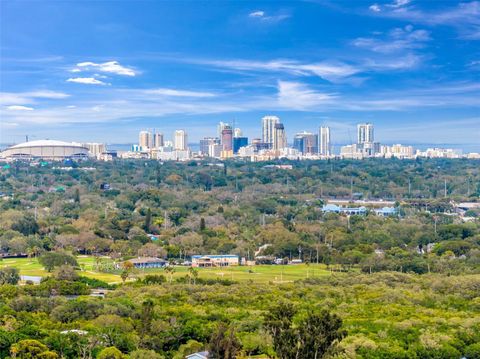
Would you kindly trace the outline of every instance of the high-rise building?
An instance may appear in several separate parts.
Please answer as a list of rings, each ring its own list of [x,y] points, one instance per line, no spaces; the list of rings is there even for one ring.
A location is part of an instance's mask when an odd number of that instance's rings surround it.
[[[240,137],[234,137],[233,140],[233,153],[236,154],[237,154],[240,148],[248,145],[248,138],[239,136]]]
[[[287,142],[285,130],[284,125],[281,123],[276,123],[274,127],[273,145],[273,149],[275,150],[279,150],[284,148],[287,147]]]
[[[200,140],[200,151],[202,155],[209,155],[209,147],[212,145],[220,145],[220,139],[216,137],[204,137],[204,138]]]
[[[187,134],[185,130],[176,130],[174,134],[174,149],[176,150],[185,151],[188,149],[187,138]]]
[[[218,158],[222,157],[221,156],[222,150],[222,145],[219,143],[214,143],[209,145],[207,154],[208,154],[209,157]]]
[[[313,155],[317,155],[318,151],[318,136],[308,132],[304,132],[295,134],[294,140],[293,147],[304,155],[308,154]]]
[[[243,134],[241,129],[239,128],[235,128],[234,131],[234,137],[243,137]]]
[[[331,155],[330,134],[330,128],[325,126],[321,126],[319,130],[319,154],[322,156],[329,156]]]
[[[369,143],[373,143],[374,141],[374,131],[373,124],[367,123],[363,123],[365,124],[358,124],[357,127],[357,143],[360,144]]]
[[[293,141],[293,148],[297,150],[302,153],[303,153],[304,147],[304,143],[305,137],[304,139],[303,133],[299,133],[295,135]]]
[[[107,146],[103,143],[83,143],[82,146],[88,148],[88,150],[90,155],[96,157],[103,153],[107,152],[106,147]]]
[[[272,149],[274,146],[274,139],[275,125],[280,123],[280,119],[276,116],[264,116],[262,119],[262,142],[268,144]]]
[[[142,150],[146,150],[151,148],[152,146],[152,136],[150,132],[148,131],[141,131],[139,134],[139,145]]]
[[[220,138],[221,138],[223,129],[227,126],[229,126],[229,124],[224,122],[219,122],[219,124],[217,126],[217,137]]]
[[[163,147],[164,145],[164,137],[162,133],[154,133],[153,136],[153,147],[156,148]]]
[[[221,142],[223,151],[232,151],[233,149],[233,131],[231,126],[227,124],[224,125],[221,135]]]

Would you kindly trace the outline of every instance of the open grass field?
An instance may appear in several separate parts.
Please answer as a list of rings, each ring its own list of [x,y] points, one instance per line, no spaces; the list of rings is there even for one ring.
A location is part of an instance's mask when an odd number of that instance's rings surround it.
[[[331,275],[324,265],[309,264],[311,265],[299,264],[297,265],[271,265],[245,266],[214,268],[198,268],[198,277],[204,279],[227,279],[237,281],[270,282],[279,283],[314,277],[325,276]],[[38,276],[42,277],[50,274],[39,263],[37,258],[8,258],[0,261],[0,267],[13,267],[19,269],[21,275],[34,276]],[[88,256],[78,256],[77,260],[82,270],[81,274],[87,277],[98,279],[110,283],[120,283],[122,278],[117,274],[100,272],[95,270],[95,264],[94,257]],[[141,277],[147,274],[166,274],[163,269],[149,269],[147,270],[136,270],[135,276]],[[189,267],[179,266],[175,266],[175,271],[172,278],[177,278],[187,275]]]

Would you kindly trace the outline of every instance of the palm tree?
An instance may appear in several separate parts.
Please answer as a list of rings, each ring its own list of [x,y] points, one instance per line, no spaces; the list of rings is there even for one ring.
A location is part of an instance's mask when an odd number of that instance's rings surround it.
[[[130,275],[134,268],[134,265],[129,261],[125,261],[122,265],[123,270],[121,274],[121,277],[124,284],[126,280]]]
[[[171,283],[173,278],[173,273],[175,272],[175,268],[174,268],[173,264],[170,264],[164,267],[164,271],[168,274],[169,278],[169,283]]]
[[[193,279],[193,283],[195,286],[196,282],[196,278],[198,278],[198,270],[196,268],[192,267],[191,267],[188,269],[190,281]]]

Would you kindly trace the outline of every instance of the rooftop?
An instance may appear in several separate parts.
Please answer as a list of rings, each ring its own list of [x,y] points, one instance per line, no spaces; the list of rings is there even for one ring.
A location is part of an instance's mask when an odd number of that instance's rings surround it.
[[[127,261],[133,263],[131,264],[142,263],[150,263],[167,262],[163,259],[154,257],[137,257],[139,258],[134,258]]]
[[[31,147],[44,147],[48,146],[55,147],[63,147],[67,146],[70,147],[74,146],[75,147],[84,147],[82,144],[78,143],[71,142],[67,142],[55,140],[34,140],[36,141],[32,141],[26,142],[11,146],[10,149],[26,148]]]

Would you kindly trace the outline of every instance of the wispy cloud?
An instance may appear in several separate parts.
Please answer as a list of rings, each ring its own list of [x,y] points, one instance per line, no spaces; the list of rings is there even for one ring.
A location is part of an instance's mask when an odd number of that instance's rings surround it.
[[[138,89],[91,89],[93,95],[88,98],[76,97],[63,100],[43,102],[39,107],[17,102],[11,102],[2,107],[2,121],[27,126],[31,124],[51,126],[67,123],[105,123],[144,118],[167,118],[172,115],[186,115],[227,114],[249,111],[305,111],[324,114],[332,111],[361,112],[367,113],[380,112],[403,112],[415,109],[442,108],[479,108],[480,84],[473,82],[443,83],[441,87],[436,83],[429,85],[412,85],[412,87],[388,91],[376,90],[366,97],[362,94],[343,92],[338,89],[332,92],[329,84],[315,85],[296,80],[278,80],[273,83],[265,84],[260,92],[249,92],[239,93],[237,89],[231,92],[225,90],[219,93],[203,91],[164,88]],[[8,110],[7,106],[35,107],[34,111],[15,109]],[[20,99],[26,93],[13,95]],[[35,94],[35,90],[27,93]]]
[[[249,14],[249,17],[256,18],[261,18],[265,16],[265,13],[266,12],[258,10],[260,11],[254,11]]]
[[[75,67],[69,71],[76,73],[87,71],[92,71],[101,72],[105,73],[132,77],[138,75],[138,72],[132,68],[120,65],[118,61],[110,61],[102,63],[89,62],[85,62],[77,63]]]
[[[337,95],[327,93],[323,93],[316,91],[301,83],[297,82],[278,81],[278,103],[280,107],[290,109],[303,110],[307,110],[320,105],[333,102]]]
[[[403,28],[396,28],[388,32],[386,36],[362,37],[355,39],[352,43],[354,46],[376,52],[387,54],[402,51],[423,48],[427,42],[431,40],[430,33],[422,29],[416,30],[410,25],[408,25]]]
[[[10,105],[12,106],[7,106],[6,109],[10,111],[33,111],[34,109],[35,108],[19,105]]]
[[[267,15],[266,11],[260,10],[258,10],[250,12],[248,16],[253,19],[255,19],[262,22],[271,22],[269,23],[275,22],[279,22],[283,20],[287,19],[291,16],[290,15],[285,13],[281,13],[273,15]]]
[[[70,78],[66,80],[66,82],[77,83],[81,84],[96,85],[106,85],[106,83],[102,81],[92,77],[88,77],[82,78],[78,77],[80,78]]]
[[[480,1],[462,2],[453,7],[446,7],[441,9],[429,10],[422,9],[405,0],[398,0],[393,3],[384,5],[373,4],[369,8],[372,14],[376,16],[380,16],[405,20],[410,22],[424,24],[432,26],[442,25],[456,28],[462,38],[474,40],[480,40]]]
[[[397,71],[410,70],[417,67],[421,65],[423,56],[409,53],[387,58],[367,59],[364,62],[364,66],[365,70],[378,71]]]
[[[391,8],[400,8],[410,3],[412,1],[410,0],[396,0],[391,3],[386,4],[385,6]]]
[[[18,92],[20,93],[4,92],[0,93],[0,104],[8,105],[17,104],[23,105],[28,104],[36,103],[38,99],[51,99],[55,100],[64,99],[71,95],[65,93],[47,90],[34,90],[36,91]]]
[[[23,93],[23,96],[35,98],[54,99],[62,99],[70,97],[70,95],[62,92],[53,91],[49,90],[39,90],[35,91],[32,91]]]
[[[207,65],[215,67],[237,71],[266,72],[285,73],[298,76],[317,76],[332,82],[339,79],[353,75],[361,71],[361,70],[352,65],[340,62],[320,62],[304,63],[294,60],[281,59],[266,61],[261,61],[236,59],[234,60],[189,60],[189,62],[203,65]]]
[[[153,89],[145,90],[145,93],[155,95],[163,96],[182,97],[206,98],[216,96],[215,94],[210,92],[194,91],[183,90],[164,88],[156,88],[158,89]]]

